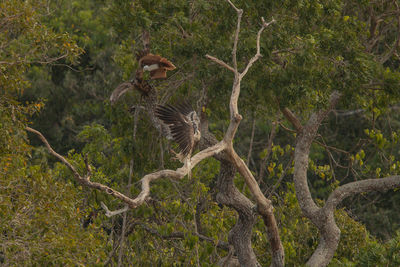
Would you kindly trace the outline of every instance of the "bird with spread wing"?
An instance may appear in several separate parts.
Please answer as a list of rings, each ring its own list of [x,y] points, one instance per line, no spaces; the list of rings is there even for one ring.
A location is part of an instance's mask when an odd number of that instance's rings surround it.
[[[157,79],[163,79],[167,77],[166,72],[172,70],[176,68],[169,60],[159,55],[155,55],[148,52],[148,50],[144,50],[137,53],[136,56],[139,63],[139,67],[136,71],[135,76],[131,81],[125,82],[119,85],[112,93],[110,97],[111,103],[115,103],[122,95],[129,91],[133,89],[139,90],[142,94],[147,95],[153,88],[151,84],[146,80],[144,76],[144,72],[149,71],[150,73],[150,77],[152,80]]]
[[[179,160],[185,164],[186,164],[189,169],[189,178],[190,176],[190,158],[195,146],[200,139],[201,135],[200,130],[200,120],[197,114],[193,109],[188,103],[184,102],[174,106],[168,105],[164,106],[158,105],[155,111],[155,115],[169,127],[172,137],[179,147],[180,153],[176,155]]]

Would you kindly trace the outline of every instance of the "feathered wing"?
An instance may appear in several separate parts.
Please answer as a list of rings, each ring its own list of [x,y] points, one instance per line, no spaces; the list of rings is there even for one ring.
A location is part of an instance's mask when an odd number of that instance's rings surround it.
[[[150,66],[156,64],[158,65],[158,69],[150,71],[150,75],[152,79],[161,79],[166,78],[166,72],[170,70],[174,70],[176,67],[169,60],[158,55],[154,55],[154,54],[149,53],[147,54],[142,56],[139,61],[139,65],[143,68],[145,65]]]
[[[167,73],[166,75],[167,70],[163,68],[160,68],[152,71],[150,71],[150,75],[151,79],[165,79],[167,77]]]
[[[146,65],[150,65],[157,64],[159,63],[162,57],[158,55],[156,55],[149,53],[150,54],[143,55],[139,60],[139,65],[142,67]]]
[[[160,64],[164,69],[169,70],[167,71],[174,70],[176,68],[174,64],[167,59],[165,58],[161,58],[160,60]]]
[[[190,106],[186,103],[182,103],[174,107],[170,105],[162,106],[157,106],[155,113],[157,117],[170,127],[171,133],[174,140],[179,146],[181,152],[185,157],[191,153],[194,145],[194,140],[193,127],[191,123],[187,120],[186,115],[192,111]]]
[[[130,90],[132,90],[134,87],[132,83],[130,82],[125,82],[117,86],[117,88],[115,88],[110,97],[110,100],[112,104],[113,104],[118,101],[119,98],[123,95]]]

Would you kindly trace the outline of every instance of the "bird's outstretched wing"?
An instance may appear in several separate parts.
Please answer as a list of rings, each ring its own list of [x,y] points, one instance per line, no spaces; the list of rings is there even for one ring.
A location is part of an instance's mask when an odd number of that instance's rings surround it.
[[[155,113],[157,117],[170,127],[171,133],[174,141],[178,143],[180,149],[182,154],[186,156],[190,154],[193,148],[194,144],[194,133],[193,126],[186,116],[193,111],[189,104],[185,103],[182,103],[174,107],[170,105],[162,106],[160,105],[156,107]]]
[[[145,66],[157,66],[154,68],[157,68],[150,71],[150,75],[152,79],[159,79],[166,78],[166,72],[172,70],[176,68],[169,60],[158,55],[154,55],[154,54],[149,53],[145,55],[141,55],[141,57],[139,60],[139,64],[142,69]]]
[[[125,82],[117,86],[117,88],[115,88],[110,97],[110,100],[112,104],[113,104],[118,101],[119,98],[124,94],[130,90],[134,89],[134,85],[130,82]]]

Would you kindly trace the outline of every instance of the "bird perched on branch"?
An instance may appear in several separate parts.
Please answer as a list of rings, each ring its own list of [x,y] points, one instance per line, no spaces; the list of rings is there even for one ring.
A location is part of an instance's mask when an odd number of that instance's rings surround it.
[[[155,114],[157,117],[167,125],[168,125],[172,136],[174,140],[179,145],[180,153],[176,155],[179,160],[185,164],[186,164],[189,169],[189,179],[190,177],[190,158],[195,146],[200,139],[201,135],[200,130],[200,120],[197,114],[190,105],[186,102],[176,105],[175,107],[170,105],[162,106],[160,105],[156,107]]]
[[[139,65],[142,69],[144,71],[149,71],[151,79],[161,79],[166,78],[166,72],[172,70],[176,68],[169,60],[158,55],[150,54],[152,53],[148,53],[146,54],[141,56],[139,60]]]

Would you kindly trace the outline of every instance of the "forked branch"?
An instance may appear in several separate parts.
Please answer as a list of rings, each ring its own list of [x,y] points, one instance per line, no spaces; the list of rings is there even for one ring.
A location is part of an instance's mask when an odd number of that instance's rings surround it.
[[[35,134],[38,136],[48,149],[49,153],[65,164],[73,173],[76,180],[85,186],[102,191],[119,199],[126,203],[131,208],[135,208],[141,205],[146,200],[150,193],[150,184],[151,182],[161,178],[167,178],[182,179],[194,167],[201,161],[218,153],[225,149],[225,144],[222,142],[201,151],[192,157],[190,166],[185,165],[177,170],[163,170],[148,174],[141,179],[142,190],[138,196],[133,199],[107,186],[100,183],[90,181],[86,176],[81,176],[74,166],[64,157],[54,151],[44,136],[38,131],[26,126],[26,130]],[[112,212],[105,208],[107,215],[111,216],[122,213],[126,210]],[[90,165],[87,163],[88,169],[88,173],[90,173]]]
[[[268,24],[262,17],[262,25],[257,35],[256,53],[247,64],[244,70],[240,74],[237,68],[237,46],[240,29],[240,23],[243,11],[235,7],[233,3],[229,0],[226,1],[234,8],[237,13],[237,24],[232,52],[233,68],[235,74],[230,101],[230,123],[224,137],[224,141],[227,145],[226,152],[231,162],[243,177],[257,204],[257,210],[262,217],[267,228],[269,241],[270,241],[273,258],[271,265],[274,266],[284,266],[284,250],[280,239],[277,224],[273,212],[273,207],[271,201],[264,196],[256,180],[246,164],[237,154],[233,147],[233,140],[239,125],[242,118],[238,110],[238,100],[240,93],[241,85],[241,81],[253,64],[261,57],[260,48],[260,37],[265,28],[276,21],[273,19]],[[208,56],[206,57],[210,59],[224,67],[232,71],[232,67],[226,64],[221,64],[222,61],[214,57]]]
[[[318,110],[311,115],[307,123],[303,126],[295,126],[298,131],[301,130],[296,141],[294,160],[294,181],[297,199],[304,215],[313,222],[315,226],[319,229],[320,237],[320,241],[317,248],[307,262],[307,266],[326,266],[331,260],[337,248],[340,238],[340,230],[337,225],[334,218],[334,212],[338,204],[347,197],[358,193],[376,191],[384,191],[400,187],[400,176],[393,176],[384,178],[363,180],[350,183],[340,186],[331,193],[323,208],[319,207],[314,201],[309,190],[307,178],[307,172],[310,149],[312,143],[317,135],[318,129],[322,122],[336,105],[340,97],[340,93],[335,91],[331,94],[329,106],[324,110]],[[297,120],[291,120],[292,123]],[[287,118],[290,117],[285,114]]]

